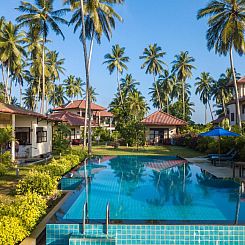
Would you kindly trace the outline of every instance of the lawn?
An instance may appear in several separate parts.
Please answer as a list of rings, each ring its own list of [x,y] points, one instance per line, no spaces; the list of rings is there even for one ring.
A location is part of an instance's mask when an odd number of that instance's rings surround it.
[[[16,170],[12,168],[13,169],[9,169],[7,173],[3,176],[0,176],[0,200],[2,201],[7,199],[11,199],[13,196],[15,188],[15,186],[18,182],[18,180],[22,179],[30,170],[30,169],[34,167],[31,165],[29,166],[23,166],[19,167],[19,177],[16,176]]]
[[[152,146],[140,147],[137,152],[137,147],[127,147],[121,146],[117,149],[115,149],[111,146],[103,146],[99,145],[101,146],[93,146],[92,153],[93,151],[93,155],[152,155],[169,156],[178,155],[184,157],[194,157],[199,156],[202,154],[201,153],[190,149],[185,147],[175,146]]]

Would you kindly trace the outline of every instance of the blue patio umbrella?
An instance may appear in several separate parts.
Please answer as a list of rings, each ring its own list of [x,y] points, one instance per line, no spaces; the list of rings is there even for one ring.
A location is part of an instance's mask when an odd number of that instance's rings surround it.
[[[237,137],[241,135],[236,133],[223,129],[225,128],[219,127],[217,127],[215,128],[214,129],[204,133],[199,134],[199,136],[208,137],[220,137],[224,136],[233,137]]]
[[[241,135],[236,133],[223,129],[225,128],[219,127],[218,127],[214,128],[214,129],[204,133],[199,134],[199,136],[206,137],[219,137],[219,155],[220,153],[220,137],[224,136],[229,137],[237,137]]]

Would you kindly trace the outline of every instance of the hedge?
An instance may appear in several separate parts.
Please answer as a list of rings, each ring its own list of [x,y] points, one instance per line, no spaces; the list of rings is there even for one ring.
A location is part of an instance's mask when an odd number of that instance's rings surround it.
[[[61,176],[80,163],[86,157],[85,153],[76,150],[72,150],[70,155],[64,156],[57,160],[53,159],[49,164],[41,166],[37,166],[34,170],[30,171],[22,180],[20,180],[16,187],[16,192],[17,194],[12,202],[6,203],[0,203],[0,245],[10,245],[17,244],[30,234],[38,222],[46,213],[48,199],[50,199],[50,195],[57,191],[58,180]]]

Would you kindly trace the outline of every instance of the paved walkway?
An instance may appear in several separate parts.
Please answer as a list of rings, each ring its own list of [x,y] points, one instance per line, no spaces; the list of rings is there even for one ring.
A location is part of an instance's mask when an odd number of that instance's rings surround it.
[[[228,166],[229,167],[218,166],[214,166],[206,159],[208,158],[199,157],[195,157],[197,158],[186,158],[187,161],[191,163],[193,163],[198,166],[202,169],[210,173],[218,178],[233,178],[233,170],[232,168]],[[236,176],[240,176],[238,174],[238,169],[236,169]],[[228,162],[227,164],[229,164]]]

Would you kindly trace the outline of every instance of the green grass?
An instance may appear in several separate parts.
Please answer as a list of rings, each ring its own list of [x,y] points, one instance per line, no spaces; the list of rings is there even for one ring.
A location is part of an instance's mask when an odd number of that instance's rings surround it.
[[[93,146],[92,151],[94,156],[95,155],[146,155],[165,156],[169,156],[178,155],[184,157],[194,157],[199,156],[202,154],[201,153],[190,149],[185,147],[173,146],[152,146],[140,147],[138,151],[136,147],[127,147],[121,146],[117,149],[115,149],[111,146]]]
[[[1,201],[8,200],[12,198],[14,194],[15,187],[19,180],[23,178],[33,167],[33,165],[29,165],[31,166],[20,166],[19,169],[19,177],[16,176],[16,170],[14,169],[13,168],[8,170],[6,174],[4,176],[0,176],[0,199]]]

